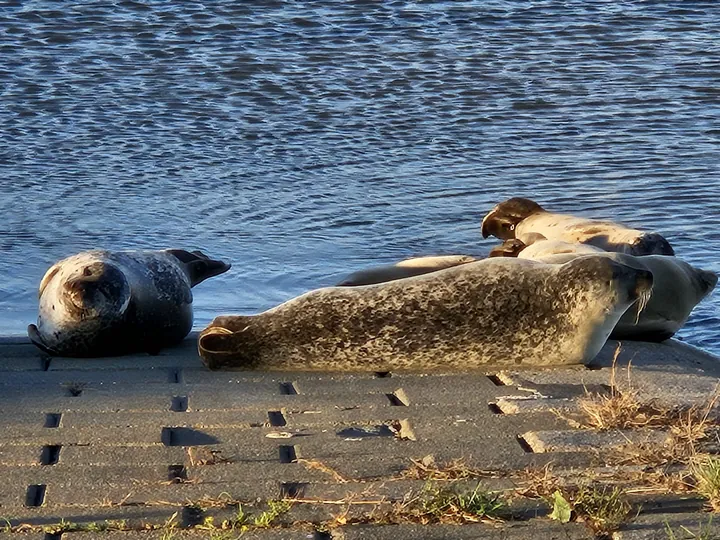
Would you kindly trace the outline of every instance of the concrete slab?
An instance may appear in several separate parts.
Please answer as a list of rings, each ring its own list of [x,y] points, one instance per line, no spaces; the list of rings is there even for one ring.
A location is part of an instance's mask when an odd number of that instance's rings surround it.
[[[518,521],[496,525],[432,526],[349,525],[318,536],[295,521],[322,522],[346,510],[333,502],[373,495],[386,502],[422,488],[425,481],[401,478],[413,459],[432,455],[438,463],[463,458],[469,467],[486,470],[499,477],[482,480],[497,489],[511,489],[524,468],[539,468],[549,463],[568,484],[593,462],[596,448],[606,448],[642,437],[660,444],[664,433],[592,432],[574,429],[553,410],[576,411],[578,399],[588,393],[607,392],[615,343],[608,343],[589,370],[581,366],[564,369],[488,370],[470,373],[354,373],[210,372],[201,366],[192,339],[157,356],[141,355],[102,359],[47,358],[23,340],[0,341],[0,513],[17,523],[47,524],[68,521],[126,520],[138,529],[145,523],[161,524],[195,505],[203,506],[202,515],[226,519],[234,509],[226,506],[229,499],[252,501],[294,497],[331,502],[326,504],[299,503],[280,520],[287,528],[246,534],[242,538],[348,538],[592,538],[592,534],[579,523],[563,525],[544,519],[526,519],[548,511],[539,500],[517,499]],[[688,404],[704,398],[720,377],[719,359],[672,340],[662,344],[624,344],[617,363],[621,370],[631,363],[632,382],[648,398]],[[645,505],[638,519],[618,532],[618,538],[646,538],[660,522],[650,517],[651,505]],[[103,533],[124,538],[162,538],[162,532]],[[347,509],[348,516],[360,517],[373,506],[368,502]],[[208,536],[204,531],[177,531],[180,537]],[[95,534],[74,532],[63,538],[73,540]],[[621,391],[627,378],[615,377]]]

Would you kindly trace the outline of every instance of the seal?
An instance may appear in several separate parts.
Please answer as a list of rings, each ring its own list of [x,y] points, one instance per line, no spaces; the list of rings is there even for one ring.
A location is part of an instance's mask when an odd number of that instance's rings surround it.
[[[622,314],[652,287],[652,274],[602,257],[589,257],[561,265],[511,258],[491,258],[392,282],[360,287],[333,287],[314,290],[258,315],[217,317],[199,336],[198,349],[203,362],[211,369],[230,368],[295,370],[384,371],[391,370],[467,370],[489,365],[534,366],[588,363],[599,351]]]
[[[448,256],[430,256],[407,259],[394,264],[369,268],[354,272],[336,286],[360,286],[381,283],[424,274],[451,267],[476,261],[474,257],[467,255],[450,255]]]
[[[620,319],[611,333],[611,338],[658,342],[669,339],[684,325],[695,306],[712,292],[718,282],[718,276],[714,272],[697,268],[673,256],[652,255],[639,257],[618,253],[606,253],[599,256],[636,268],[650,271],[653,275],[654,283],[650,297],[644,306],[638,305],[638,309],[629,309]],[[584,256],[581,252],[544,256],[538,256],[535,260],[553,264],[564,264]]]
[[[37,325],[29,325],[28,334],[33,343],[49,354],[76,357],[108,356],[144,351],[154,353],[183,339],[191,330],[193,321],[191,288],[206,279],[227,271],[231,266],[221,261],[211,259],[199,251],[171,250],[161,251],[109,251],[97,250],[82,252],[57,262],[46,272],[39,285],[39,313]]]
[[[674,250],[666,239],[659,234],[632,229],[610,221],[601,221],[548,212],[533,200],[517,197],[507,200],[497,205],[483,218],[481,231],[484,238],[492,235],[504,240],[518,238],[519,234],[540,233],[550,240],[556,240],[593,245],[605,251],[621,252],[633,255],[648,255],[653,254],[674,255]]]
[[[570,253],[578,254],[583,253],[589,254],[598,253],[605,253],[605,251],[597,247],[587,244],[571,243],[558,240],[549,240],[539,233],[524,233],[518,238],[505,240],[503,243],[492,248],[488,257],[516,257],[524,259],[539,259],[543,257],[557,254]]]

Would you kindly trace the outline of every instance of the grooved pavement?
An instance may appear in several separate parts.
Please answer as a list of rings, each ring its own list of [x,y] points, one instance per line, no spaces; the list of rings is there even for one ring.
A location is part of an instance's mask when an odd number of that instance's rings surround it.
[[[592,366],[553,370],[518,371],[491,368],[481,373],[349,373],[209,372],[200,363],[193,338],[156,356],[141,355],[102,359],[47,358],[23,339],[6,338],[0,344],[0,516],[14,526],[121,521],[131,532],[64,533],[75,540],[101,534],[108,538],[162,538],[162,531],[140,531],[147,524],[198,525],[210,516],[217,522],[235,512],[226,502],[245,501],[250,509],[258,501],[299,500],[277,520],[282,528],[247,532],[242,538],[369,538],[593,538],[592,533],[579,523],[561,525],[546,518],[547,505],[539,500],[515,500],[516,521],[502,524],[444,525],[347,525],[325,530],[320,524],[343,514],[349,518],[371,512],[378,502],[398,501],[422,490],[426,481],[402,475],[414,460],[431,455],[438,464],[461,458],[470,466],[489,471],[485,486],[508,493],[524,483],[522,471],[552,464],[556,470],[593,467],[595,451],[617,444],[627,434],[583,432],[573,428],[555,411],[574,410],[582,394],[608,391],[609,365],[616,343],[609,343]],[[623,356],[632,358],[634,382],[648,398],[687,403],[704,398],[717,382],[720,369],[718,359],[673,340],[664,344],[624,344]],[[650,538],[665,525],[644,516],[615,535],[620,538]],[[198,538],[218,534],[195,529],[173,531],[176,538]],[[4,532],[0,538],[46,538],[42,532]],[[647,440],[661,445],[663,433],[650,433]],[[704,516],[685,511],[688,520]]]

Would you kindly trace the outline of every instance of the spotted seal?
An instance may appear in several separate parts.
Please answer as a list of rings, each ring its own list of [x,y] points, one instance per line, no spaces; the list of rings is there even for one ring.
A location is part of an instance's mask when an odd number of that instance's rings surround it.
[[[33,343],[50,354],[77,357],[105,356],[143,351],[154,352],[180,341],[189,333],[193,321],[191,288],[206,279],[227,271],[231,265],[211,258],[198,251],[191,252],[173,249],[162,251],[109,251],[97,250],[82,252],[57,262],[46,272],[39,286],[39,313],[37,325],[29,324],[28,333]]]
[[[606,251],[620,252],[632,255],[674,255],[674,250],[666,239],[657,233],[651,233],[629,228],[611,221],[601,221],[548,212],[536,202],[525,198],[515,197],[498,204],[483,218],[481,231],[484,238],[492,235],[504,240],[516,238],[520,235],[530,233],[540,233],[549,240],[559,240],[571,243],[579,243],[592,245]]]
[[[221,368],[368,371],[445,369],[462,370],[491,365],[556,365],[586,363],[600,350],[619,317],[652,287],[652,275],[648,271],[635,269],[603,257],[589,257],[561,265],[509,258],[486,259],[414,277],[361,287],[331,287],[312,291],[258,315],[216,317],[199,336],[198,349],[204,363],[213,370]]]
[[[358,286],[374,284],[415,276],[475,261],[474,257],[467,255],[450,255],[446,256],[430,256],[407,259],[394,264],[368,268],[353,273],[340,282],[337,286]]]
[[[622,264],[649,271],[653,274],[654,282],[651,295],[642,309],[629,309],[620,319],[611,333],[611,338],[659,342],[670,338],[684,325],[695,306],[713,291],[719,278],[714,272],[697,268],[674,256],[652,255],[637,257],[620,253],[606,253],[598,255]],[[587,255],[580,253],[565,253],[553,255],[537,256],[535,260],[555,264],[563,264]]]

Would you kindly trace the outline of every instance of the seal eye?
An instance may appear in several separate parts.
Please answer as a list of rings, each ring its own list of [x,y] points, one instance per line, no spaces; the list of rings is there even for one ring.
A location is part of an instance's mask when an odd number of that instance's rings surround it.
[[[89,267],[85,267],[83,271],[83,276],[91,276],[92,274],[92,272]]]

